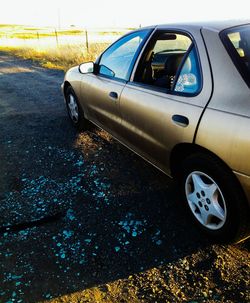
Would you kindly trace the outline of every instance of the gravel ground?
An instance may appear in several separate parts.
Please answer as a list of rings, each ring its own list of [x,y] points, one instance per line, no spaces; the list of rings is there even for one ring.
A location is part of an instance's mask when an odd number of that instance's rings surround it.
[[[78,134],[72,127],[67,117],[60,88],[63,77],[63,72],[41,68],[31,62],[12,57],[5,53],[0,53],[0,236],[0,302],[171,302],[250,302],[250,242],[234,245],[211,244],[191,223],[184,209],[174,182],[115,141],[105,131],[97,130]]]

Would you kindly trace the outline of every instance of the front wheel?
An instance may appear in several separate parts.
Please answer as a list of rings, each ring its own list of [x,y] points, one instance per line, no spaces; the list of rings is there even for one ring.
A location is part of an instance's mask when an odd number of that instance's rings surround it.
[[[183,195],[189,210],[194,220],[203,231],[208,235],[217,240],[224,241],[231,241],[236,242],[248,236],[249,227],[248,220],[249,209],[247,205],[245,197],[238,182],[232,172],[217,159],[205,154],[195,154],[185,159],[183,163],[182,170],[181,183]]]
[[[70,86],[69,86],[66,91],[65,97],[66,101],[66,105],[68,113],[68,115],[73,125],[79,130],[86,130],[88,127],[88,121],[84,116],[83,110],[82,109],[80,105],[77,97],[72,87]]]

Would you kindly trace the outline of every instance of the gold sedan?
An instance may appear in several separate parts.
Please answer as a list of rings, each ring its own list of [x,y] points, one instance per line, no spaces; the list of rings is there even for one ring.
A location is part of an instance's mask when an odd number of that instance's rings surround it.
[[[144,28],[132,32],[122,37],[103,52],[95,62],[88,62],[72,68],[66,74],[62,87],[69,116],[74,126],[81,130],[87,128],[90,121],[109,132],[116,139],[165,173],[176,178],[180,183],[183,199],[197,225],[208,235],[217,240],[230,241],[239,241],[249,236],[250,172],[250,23],[231,22],[178,25],[163,25]]]

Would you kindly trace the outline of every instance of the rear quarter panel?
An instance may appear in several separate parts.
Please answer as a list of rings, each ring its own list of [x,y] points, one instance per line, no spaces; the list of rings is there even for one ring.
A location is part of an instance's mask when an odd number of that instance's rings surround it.
[[[236,172],[248,175],[250,176],[250,163],[249,159],[250,155],[250,90],[242,78],[225,49],[221,41],[218,33],[207,30],[202,31],[206,43],[210,59],[214,83],[214,90],[212,98],[206,109],[199,126],[195,142],[213,152],[225,162],[230,168]]]
[[[232,170],[249,175],[250,175],[250,121],[249,117],[234,114],[227,112],[216,110],[218,109],[207,108],[202,118],[198,131],[196,139],[196,143],[206,148],[214,153],[222,159]]]

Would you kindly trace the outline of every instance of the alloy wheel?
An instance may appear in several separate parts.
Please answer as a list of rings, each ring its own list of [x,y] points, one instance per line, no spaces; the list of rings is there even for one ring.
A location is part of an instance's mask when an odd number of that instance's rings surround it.
[[[77,123],[78,122],[79,114],[78,105],[75,97],[71,94],[68,97],[68,103],[69,113],[71,118],[74,123]]]
[[[186,179],[185,186],[185,192],[188,204],[193,214],[198,221],[206,228],[212,230],[219,230],[225,224],[227,215],[227,210],[225,200],[221,190],[215,181],[211,177],[204,173],[199,171],[195,171],[190,173]]]

